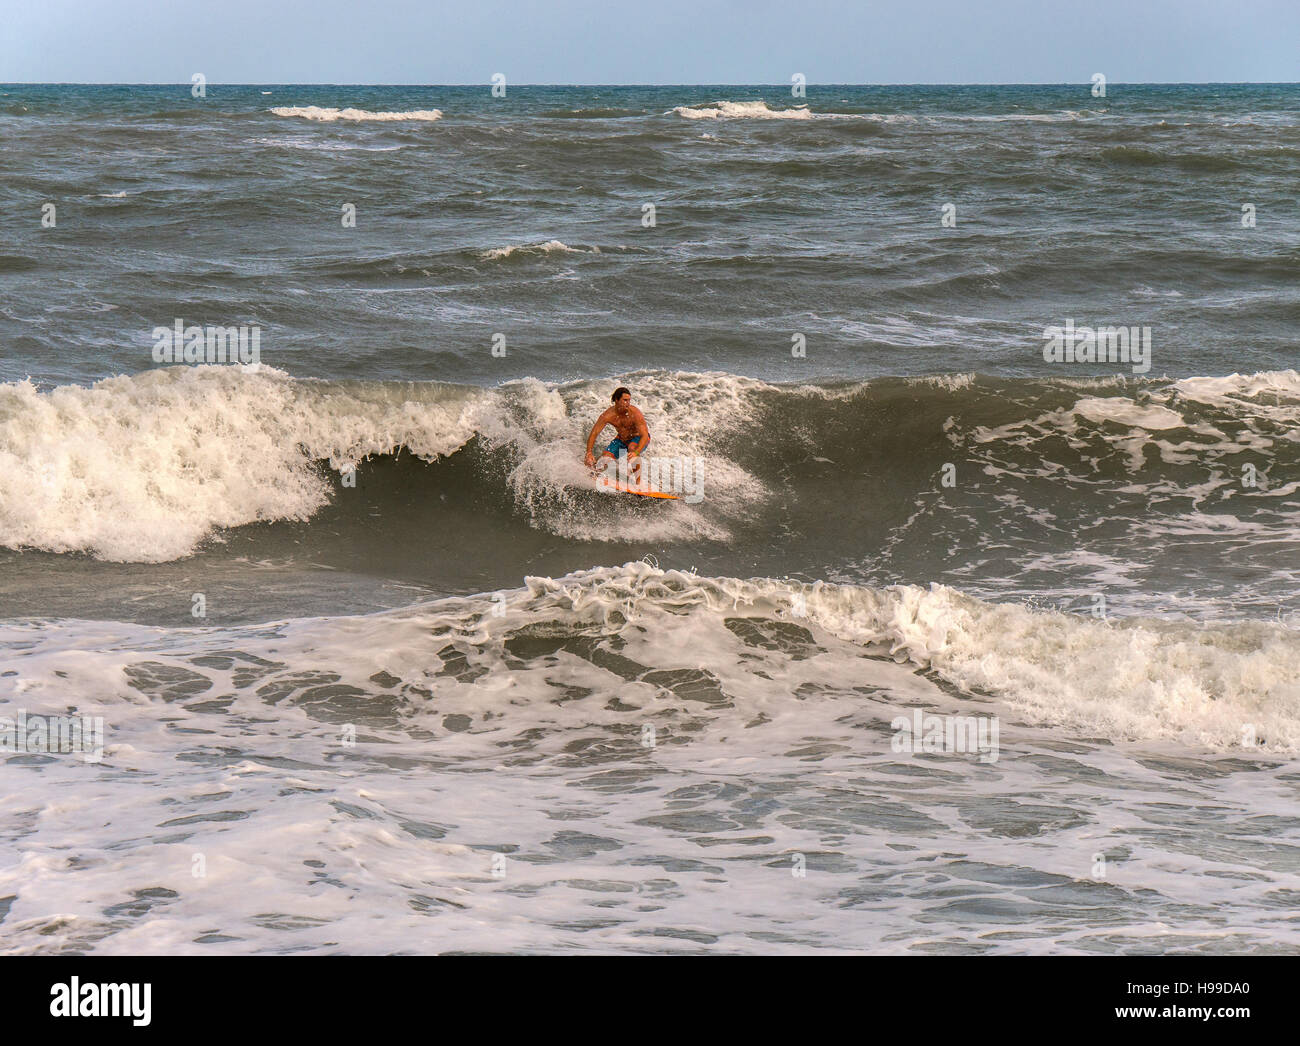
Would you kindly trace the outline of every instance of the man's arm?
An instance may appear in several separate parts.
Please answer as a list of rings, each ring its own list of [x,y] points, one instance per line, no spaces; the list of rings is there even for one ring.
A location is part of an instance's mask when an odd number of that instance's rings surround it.
[[[633,447],[629,448],[629,457],[635,457],[643,454],[650,441],[650,436],[644,415],[638,408],[637,413],[637,431],[640,437],[640,441]]]
[[[588,467],[593,466],[595,461],[593,452],[598,434],[601,432],[608,422],[608,409],[598,417],[592,428],[588,437],[585,457],[585,462]]]

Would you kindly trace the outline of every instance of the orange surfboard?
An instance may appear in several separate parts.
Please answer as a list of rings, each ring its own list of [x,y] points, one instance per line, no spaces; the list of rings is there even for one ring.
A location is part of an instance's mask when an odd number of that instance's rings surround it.
[[[638,496],[660,499],[676,500],[680,499],[678,494],[665,493],[646,488],[641,488],[621,483],[611,477],[601,474],[595,474],[594,481],[597,486]]]

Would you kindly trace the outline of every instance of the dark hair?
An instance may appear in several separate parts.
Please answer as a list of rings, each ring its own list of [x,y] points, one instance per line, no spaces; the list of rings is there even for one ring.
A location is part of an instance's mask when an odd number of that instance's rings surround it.
[[[620,398],[625,394],[630,395],[630,390],[625,387],[619,386],[612,394],[611,398],[612,402],[617,403]]]

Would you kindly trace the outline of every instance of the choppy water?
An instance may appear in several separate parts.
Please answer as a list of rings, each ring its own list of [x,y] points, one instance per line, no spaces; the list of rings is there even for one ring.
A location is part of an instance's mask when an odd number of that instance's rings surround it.
[[[1295,951],[1298,872],[1300,377],[1296,370],[1300,93],[1294,85],[1183,87],[884,88],[810,87],[805,108],[773,88],[484,88],[209,87],[91,88],[0,85],[0,711],[103,716],[107,749],[98,764],[65,753],[1,755],[0,920],[8,951],[884,950],[889,951]],[[655,455],[693,463],[700,499],[648,504],[589,490],[579,458],[586,427],[621,382],[648,415]],[[260,366],[155,366],[153,330],[185,324],[260,327]],[[1151,365],[1044,362],[1043,329],[1065,324],[1151,327]],[[997,755],[897,751],[895,719],[913,711],[997,717]]]

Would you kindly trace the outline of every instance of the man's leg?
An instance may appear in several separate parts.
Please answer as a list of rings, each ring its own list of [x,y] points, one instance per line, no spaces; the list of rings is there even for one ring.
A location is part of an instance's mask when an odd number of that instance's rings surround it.
[[[610,462],[616,461],[618,453],[626,453],[624,446],[620,440],[616,438],[610,442],[601,454],[597,464],[597,471],[602,472],[606,470]]]
[[[629,454],[629,461],[628,465],[630,478],[639,481],[641,465],[641,457],[639,453],[632,455],[630,451],[639,451],[640,441],[639,437],[628,442]]]
[[[619,458],[619,471],[629,485],[639,486],[641,482],[641,460],[640,455],[633,455],[624,449]],[[636,447],[635,442],[630,447]]]

